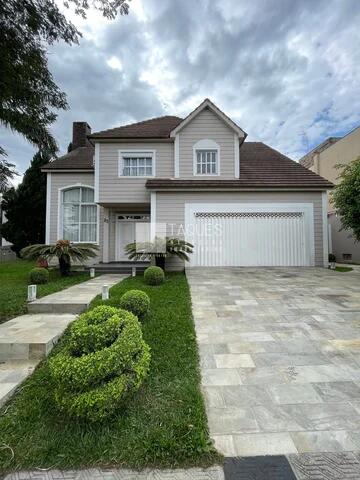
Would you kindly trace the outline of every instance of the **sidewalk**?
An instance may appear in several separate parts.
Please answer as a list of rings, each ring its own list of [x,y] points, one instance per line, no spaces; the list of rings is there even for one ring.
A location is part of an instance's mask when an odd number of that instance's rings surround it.
[[[57,470],[39,471],[25,471],[12,473],[5,476],[3,480],[104,480],[196,480],[224,480],[224,475],[222,467],[216,466],[207,469],[197,468],[186,469],[162,470],[157,469],[153,470],[149,469],[138,471],[123,469],[105,469],[95,468],[76,471],[75,470],[63,471]]]

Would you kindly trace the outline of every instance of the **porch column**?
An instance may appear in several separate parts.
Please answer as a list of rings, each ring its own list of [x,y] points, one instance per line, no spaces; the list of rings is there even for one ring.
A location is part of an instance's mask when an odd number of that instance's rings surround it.
[[[109,262],[109,233],[110,217],[110,213],[109,209],[105,208],[104,207],[103,214],[103,256],[102,260],[104,264]]]

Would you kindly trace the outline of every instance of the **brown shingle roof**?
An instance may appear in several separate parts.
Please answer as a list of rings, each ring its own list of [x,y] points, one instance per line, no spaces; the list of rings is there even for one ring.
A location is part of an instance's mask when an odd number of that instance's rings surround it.
[[[184,180],[186,179],[156,178],[147,180],[146,185],[148,189],[189,188],[226,188],[235,189],[252,187],[257,188],[332,188],[332,183],[302,166],[284,155],[261,142],[247,142],[245,141],[240,150],[240,178],[232,180],[208,179],[203,178]]]
[[[175,116],[163,116],[115,128],[93,133],[88,137],[91,139],[133,138],[170,138],[170,133],[183,119]]]
[[[228,180],[196,178],[190,180],[166,178],[156,178],[147,180],[146,186],[151,189],[186,188],[223,188],[236,189],[244,187],[263,188],[290,188],[330,188],[334,186],[328,181],[297,163],[284,155],[261,142],[249,142],[245,141],[240,150],[240,179]],[[88,146],[78,148],[44,166],[43,170],[93,170],[94,147]]]
[[[65,169],[76,170],[93,170],[93,166],[94,146],[87,146],[85,147],[79,147],[64,155],[50,162],[42,167],[43,170],[61,170]]]

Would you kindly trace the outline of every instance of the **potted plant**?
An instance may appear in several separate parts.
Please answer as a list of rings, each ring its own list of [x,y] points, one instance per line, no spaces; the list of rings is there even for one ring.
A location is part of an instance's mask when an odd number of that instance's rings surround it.
[[[333,270],[335,270],[336,266],[336,258],[334,254],[332,253],[330,253],[328,258],[329,264],[329,268]]]
[[[153,242],[131,243],[125,246],[125,250],[130,260],[142,260],[154,258],[156,266],[161,267],[164,271],[165,267],[165,262],[167,257],[174,255],[185,261],[189,261],[189,254],[193,253],[193,245],[190,243],[178,238],[168,238],[164,239],[156,238]]]
[[[67,240],[58,240],[54,245],[39,244],[31,245],[22,249],[20,253],[22,258],[31,260],[41,258],[47,260],[57,257],[58,259],[61,276],[69,276],[71,269],[71,260],[84,261],[90,258],[96,257],[98,249],[97,244],[85,243],[72,243]]]

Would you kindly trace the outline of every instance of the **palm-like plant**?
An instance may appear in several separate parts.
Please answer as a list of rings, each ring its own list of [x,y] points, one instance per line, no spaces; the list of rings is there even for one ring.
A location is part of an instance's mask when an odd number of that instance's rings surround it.
[[[142,260],[154,258],[156,265],[164,268],[166,256],[175,255],[182,260],[189,261],[189,254],[193,254],[193,245],[190,243],[178,238],[168,238],[164,239],[156,238],[153,242],[131,243],[125,246],[125,250],[130,260]]]
[[[28,246],[22,249],[20,253],[24,259],[36,259],[40,258],[48,260],[57,257],[59,262],[59,268],[62,276],[69,276],[71,268],[71,261],[78,261],[82,262],[90,258],[96,257],[97,253],[99,247],[95,244],[89,243],[72,243],[67,240],[59,240],[54,244],[50,245],[42,244],[37,244]]]

